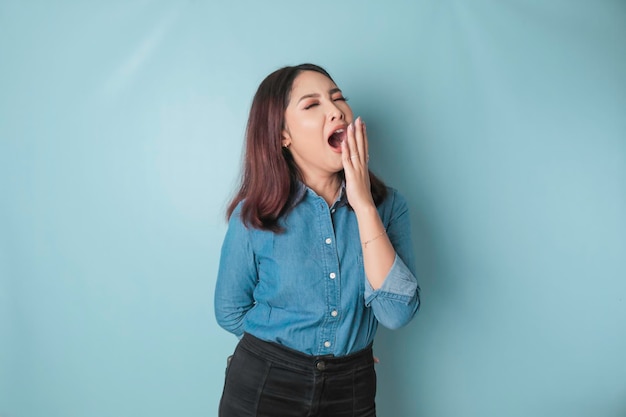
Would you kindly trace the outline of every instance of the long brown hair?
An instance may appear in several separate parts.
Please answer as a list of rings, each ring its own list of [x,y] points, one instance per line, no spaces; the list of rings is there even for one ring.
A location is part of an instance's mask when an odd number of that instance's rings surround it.
[[[227,207],[227,218],[230,218],[237,205],[242,201],[241,218],[245,225],[259,229],[279,232],[283,230],[277,222],[289,209],[302,176],[289,150],[282,147],[281,143],[285,112],[288,105],[294,80],[302,71],[312,71],[320,73],[332,80],[327,71],[317,65],[306,63],[301,65],[284,67],[273,72],[262,81],[254,97],[251,107],[246,132],[245,154],[243,164],[243,171],[238,192]],[[376,205],[380,204],[386,196],[387,192],[385,184],[370,172],[370,179],[372,195]],[[343,178],[343,170],[339,173]]]

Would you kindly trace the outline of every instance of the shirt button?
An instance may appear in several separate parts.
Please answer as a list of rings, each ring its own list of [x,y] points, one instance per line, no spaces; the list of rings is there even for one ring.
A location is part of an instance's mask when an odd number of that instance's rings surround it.
[[[325,343],[324,341],[324,346],[327,348],[331,346],[331,342],[330,341],[326,341]]]
[[[332,208],[334,209],[331,209],[331,213],[335,213],[336,209]]]
[[[338,313],[336,310],[334,310],[331,312],[331,316],[333,317],[337,317]]]
[[[331,238],[327,238],[325,241],[326,244],[331,244],[332,242]]]
[[[333,272],[329,274],[329,276],[331,279],[335,279],[336,278],[336,274]]]

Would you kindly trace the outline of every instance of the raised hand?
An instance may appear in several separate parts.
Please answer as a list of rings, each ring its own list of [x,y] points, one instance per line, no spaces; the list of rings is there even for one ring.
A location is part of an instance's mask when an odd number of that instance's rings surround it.
[[[374,206],[371,189],[368,165],[369,160],[367,135],[365,124],[359,116],[355,121],[348,126],[347,138],[342,142],[342,160],[345,176],[347,197],[350,204],[356,212],[360,209]]]

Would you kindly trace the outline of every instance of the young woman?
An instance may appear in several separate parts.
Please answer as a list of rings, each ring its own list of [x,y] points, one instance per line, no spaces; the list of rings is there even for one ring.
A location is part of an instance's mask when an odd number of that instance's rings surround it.
[[[366,124],[359,118],[355,119],[343,93],[324,69],[311,63],[279,69],[264,79],[254,97],[247,127],[245,157],[241,186],[228,209],[229,227],[223,244],[215,294],[215,311],[218,323],[225,329],[241,338],[229,365],[219,411],[220,417],[273,416],[349,416],[366,417],[375,416],[376,379],[372,346],[378,323],[394,329],[407,324],[415,315],[420,303],[406,201],[397,191],[386,186],[370,172]]]

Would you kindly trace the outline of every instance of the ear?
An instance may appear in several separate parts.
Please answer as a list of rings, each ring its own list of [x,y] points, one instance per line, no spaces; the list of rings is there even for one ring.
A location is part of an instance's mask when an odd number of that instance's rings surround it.
[[[282,138],[281,143],[282,147],[287,148],[291,145],[291,138],[289,133],[285,128],[282,133]]]

